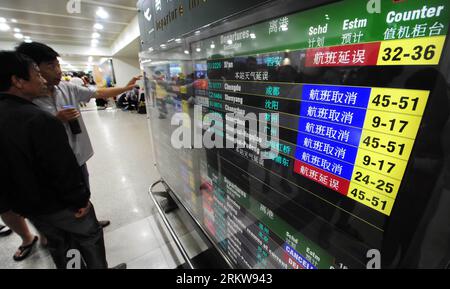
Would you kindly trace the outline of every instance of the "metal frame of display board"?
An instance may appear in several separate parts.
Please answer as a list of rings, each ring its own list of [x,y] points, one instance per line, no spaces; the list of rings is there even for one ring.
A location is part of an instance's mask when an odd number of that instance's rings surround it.
[[[251,10],[247,10],[230,16],[215,23],[205,31],[201,37],[189,32],[190,36],[184,35],[186,43],[190,43],[222,33],[231,30],[246,26],[255,23],[255,18],[261,21],[281,15],[284,15],[292,11],[308,9],[338,1],[339,0],[319,0],[313,3],[300,2],[293,0],[288,0],[281,3],[276,1],[270,2]],[[155,197],[158,192],[153,191],[154,187],[159,184],[164,185],[166,191],[179,207],[183,209],[188,214],[192,221],[223,259],[230,268],[236,268],[228,257],[223,252],[213,240],[194,216],[190,210],[182,202],[164,179],[161,179],[151,185],[148,192],[158,211],[162,219],[165,226],[169,232],[183,258],[191,269],[194,269],[191,259],[177,234],[170,223],[162,207]],[[153,142],[153,136],[151,124],[148,124],[152,146],[152,154],[155,161],[154,165],[159,172],[158,164],[156,162],[156,154]],[[145,58],[146,50],[140,56]],[[276,10],[269,8],[277,6]],[[250,15],[253,17],[245,17]]]

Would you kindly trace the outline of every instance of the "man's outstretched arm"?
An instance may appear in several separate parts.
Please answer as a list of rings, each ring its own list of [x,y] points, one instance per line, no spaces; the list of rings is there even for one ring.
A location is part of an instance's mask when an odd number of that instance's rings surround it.
[[[132,90],[135,86],[137,81],[138,81],[143,77],[141,76],[134,76],[127,85],[123,87],[103,88],[98,88],[94,96],[96,98],[104,99],[116,97],[116,96],[128,91]]]

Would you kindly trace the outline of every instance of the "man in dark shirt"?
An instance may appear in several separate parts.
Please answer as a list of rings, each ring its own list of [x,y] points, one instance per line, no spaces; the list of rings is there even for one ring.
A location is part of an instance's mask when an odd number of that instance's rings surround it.
[[[81,261],[67,260],[73,256],[67,253],[72,249],[77,249],[83,259],[87,268],[107,268],[103,236],[103,232],[96,218],[94,209],[90,202],[90,192],[85,183],[80,168],[69,144],[65,128],[58,119],[40,109],[31,102],[45,91],[46,82],[41,76],[38,68],[32,60],[21,54],[2,51],[0,55],[1,70],[0,71],[0,175],[2,187],[0,191],[0,214],[11,211],[28,218],[48,239],[48,247],[57,268],[67,268],[68,261],[73,261],[69,264],[81,264]]]

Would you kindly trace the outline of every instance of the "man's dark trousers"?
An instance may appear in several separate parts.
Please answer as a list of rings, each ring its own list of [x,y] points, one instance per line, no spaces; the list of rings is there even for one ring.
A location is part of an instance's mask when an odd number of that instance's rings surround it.
[[[75,218],[75,212],[69,209],[63,210],[53,214],[31,217],[30,219],[37,229],[47,237],[48,241],[48,248],[55,263],[58,269],[67,269],[67,263],[72,256],[67,256],[68,251],[72,249],[78,249],[87,269],[107,269],[107,263],[104,242],[103,231],[98,222],[93,205],[87,215],[80,219]]]

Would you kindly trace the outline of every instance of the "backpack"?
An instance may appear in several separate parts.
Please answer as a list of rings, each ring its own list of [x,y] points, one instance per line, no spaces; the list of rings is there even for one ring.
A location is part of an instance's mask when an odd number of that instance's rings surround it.
[[[146,109],[146,105],[145,101],[140,101],[138,105],[137,112],[140,114],[145,114],[147,113]]]

